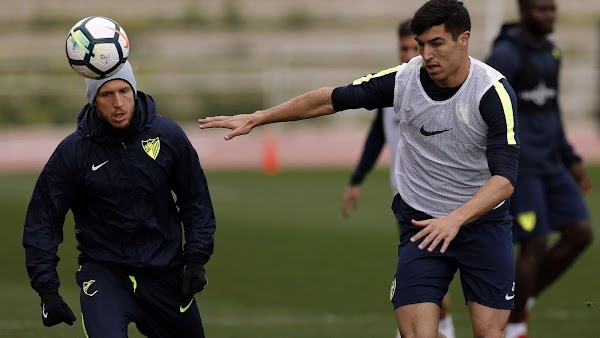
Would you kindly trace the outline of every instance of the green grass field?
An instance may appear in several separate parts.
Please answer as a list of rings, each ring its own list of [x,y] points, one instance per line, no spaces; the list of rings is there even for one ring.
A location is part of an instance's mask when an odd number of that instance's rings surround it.
[[[348,178],[349,170],[313,170],[309,171],[286,171],[276,176],[265,176],[257,172],[209,171],[207,175],[217,218],[215,254],[206,267],[210,282],[206,290],[198,298],[208,338],[254,337],[267,338],[309,337],[336,338],[394,337],[395,321],[389,298],[389,287],[395,269],[397,233],[390,207],[391,199],[387,173],[382,170],[372,173],[363,189],[362,204],[349,220],[342,219],[339,210],[340,199]],[[37,174],[0,175],[0,216],[2,220],[0,243],[0,337],[83,337],[80,318],[73,327],[62,325],[48,329],[42,326],[38,296],[30,287],[24,265],[24,251],[21,245],[22,228],[25,211]],[[600,337],[600,245],[597,239],[569,272],[549,289],[538,301],[531,318],[530,337]],[[78,293],[73,274],[77,268],[72,219],[69,214],[65,230],[65,242],[61,245],[59,271],[62,282],[61,293],[74,310],[79,314]],[[458,337],[471,337],[468,314],[462,298],[457,276],[452,285],[453,315]],[[597,190],[587,199],[598,231],[600,222],[600,167],[589,168]],[[131,325],[130,337],[142,337]]]

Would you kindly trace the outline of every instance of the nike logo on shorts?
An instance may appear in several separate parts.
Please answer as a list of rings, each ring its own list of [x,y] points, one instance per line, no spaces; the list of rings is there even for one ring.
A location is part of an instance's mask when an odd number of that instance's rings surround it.
[[[185,313],[189,308],[192,304],[194,300],[194,298],[192,298],[187,306],[183,307],[184,306],[180,306],[180,313]]]
[[[513,295],[509,295],[508,292],[505,296],[505,300],[509,301],[513,299],[515,297],[514,293]]]

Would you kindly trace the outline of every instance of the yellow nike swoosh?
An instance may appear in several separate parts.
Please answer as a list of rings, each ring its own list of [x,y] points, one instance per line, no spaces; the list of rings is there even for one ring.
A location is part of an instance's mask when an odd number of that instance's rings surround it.
[[[186,312],[193,302],[195,300],[192,298],[187,306],[183,307],[184,306],[180,306],[180,313],[182,313]]]

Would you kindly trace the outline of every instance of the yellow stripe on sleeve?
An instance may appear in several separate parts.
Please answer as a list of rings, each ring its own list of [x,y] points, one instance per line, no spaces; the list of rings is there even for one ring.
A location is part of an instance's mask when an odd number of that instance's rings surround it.
[[[560,59],[561,53],[559,49],[557,48],[555,48],[552,50],[552,54],[555,60],[556,60]]]
[[[398,65],[398,66],[384,70],[381,71],[375,74],[370,74],[361,78],[358,79],[353,82],[353,85],[359,85],[365,82],[367,82],[374,78],[381,77],[397,71],[399,70],[402,65]]]
[[[510,97],[508,93],[501,82],[499,81],[494,84],[496,91],[499,96],[504,112],[507,130],[507,143],[510,145],[514,145],[516,144],[514,128],[514,114],[512,105]]]

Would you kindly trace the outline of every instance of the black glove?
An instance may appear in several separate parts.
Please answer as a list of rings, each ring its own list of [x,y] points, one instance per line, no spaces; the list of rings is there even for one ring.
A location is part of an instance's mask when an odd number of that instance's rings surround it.
[[[204,289],[208,282],[203,265],[195,263],[190,264],[186,265],[183,276],[182,289],[182,295],[186,298],[191,298],[197,293]]]
[[[58,324],[64,322],[69,325],[72,326],[76,319],[72,311],[59,294],[57,290],[51,290],[40,295],[41,299],[42,315],[42,321],[45,326],[50,327]]]

